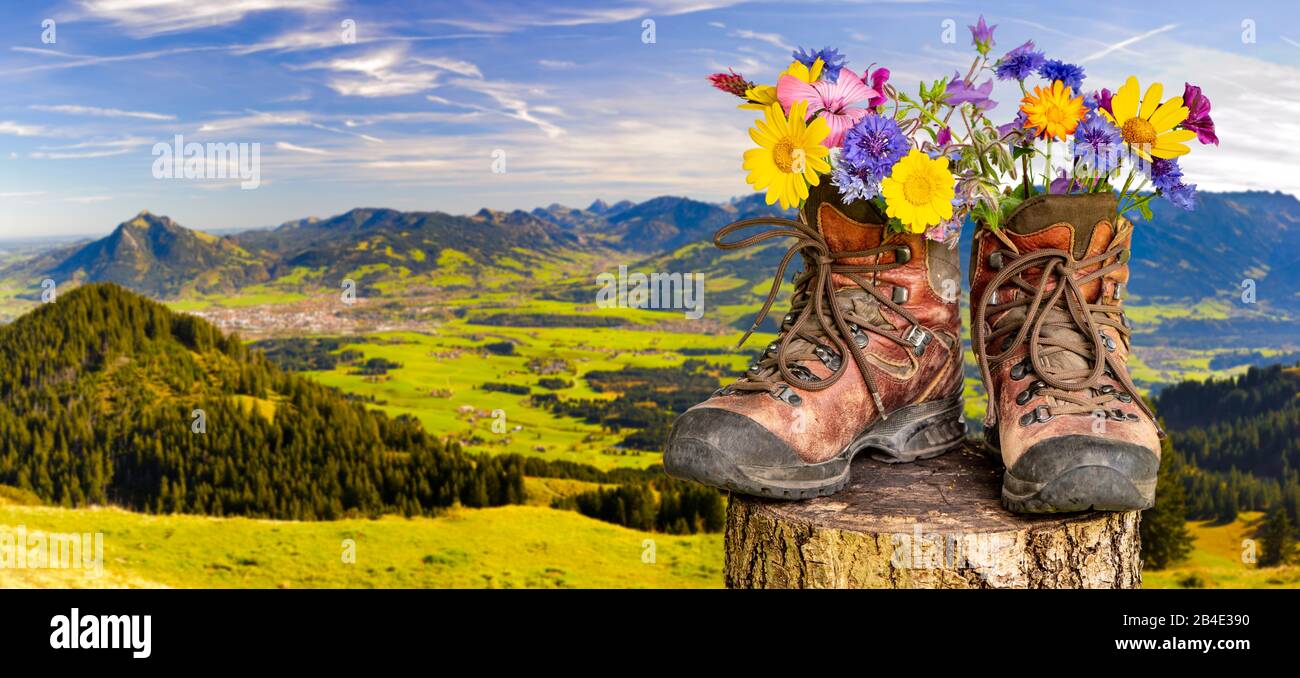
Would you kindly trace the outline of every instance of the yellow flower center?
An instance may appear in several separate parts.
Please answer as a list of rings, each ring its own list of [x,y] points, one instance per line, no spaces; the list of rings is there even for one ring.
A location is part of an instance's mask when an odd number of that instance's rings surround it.
[[[1064,126],[1068,124],[1070,118],[1064,110],[1058,105],[1049,105],[1044,112],[1044,116],[1048,122],[1054,125]]]
[[[794,149],[793,143],[788,139],[781,139],[773,146],[772,151],[773,162],[781,172],[787,173],[791,173],[794,161],[793,153]]]
[[[1123,140],[1131,145],[1150,145],[1156,142],[1157,135],[1154,126],[1147,120],[1137,117],[1133,117],[1124,122],[1121,132]]]
[[[913,205],[922,205],[926,204],[930,201],[933,190],[932,182],[929,177],[920,172],[910,175],[903,184],[903,188],[904,198]]]

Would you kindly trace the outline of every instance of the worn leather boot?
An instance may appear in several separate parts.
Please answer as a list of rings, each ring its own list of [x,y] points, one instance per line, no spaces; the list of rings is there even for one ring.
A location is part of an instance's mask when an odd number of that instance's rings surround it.
[[[748,219],[725,226],[715,236],[715,245],[725,249],[742,248],[782,236],[797,239],[783,257],[767,299],[746,338],[758,327],[773,305],[787,266],[796,255],[802,255],[804,270],[795,276],[790,311],[781,322],[779,335],[742,377],[679,416],[665,445],[664,466],[669,475],[751,495],[791,500],[832,494],[848,482],[851,459],[865,449],[881,461],[900,462],[935,456],[961,444],[965,433],[962,400],[962,353],[957,302],[959,268],[955,250],[918,235],[888,232],[880,212],[865,200],[842,205],[833,186],[812,187],[799,221],[775,218]],[[723,241],[732,232],[758,225],[776,226],[735,242]]]
[[[1130,378],[1126,365],[1131,333],[1121,302],[1128,278],[1132,223],[1117,214],[1116,196],[1109,194],[1043,195],[1030,198],[1013,211],[1002,229],[977,228],[971,257],[972,342],[989,398],[984,439],[1005,464],[1002,497],[1006,509],[1026,513],[1145,509],[1153,505],[1160,451],[1158,425]]]

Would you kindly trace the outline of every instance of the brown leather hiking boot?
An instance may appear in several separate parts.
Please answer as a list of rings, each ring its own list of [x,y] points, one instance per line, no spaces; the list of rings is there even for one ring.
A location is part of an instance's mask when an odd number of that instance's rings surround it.
[[[938,455],[962,443],[965,432],[962,402],[962,351],[956,295],[959,270],[956,251],[918,235],[887,232],[884,219],[868,201],[842,205],[832,186],[812,187],[799,221],[775,218],[750,219],[730,224],[715,233],[715,245],[725,249],[744,248],[779,236],[798,239],[782,259],[767,299],[747,337],[771,309],[787,266],[797,253],[803,256],[804,270],[795,276],[790,312],[784,317],[778,337],[743,376],[678,417],[666,445],[663,464],[669,475],[755,496],[797,499],[828,495],[846,485],[853,456],[865,449],[882,461],[901,462]],[[722,242],[728,234],[755,225],[777,226],[733,243]]]
[[[979,228],[974,237],[971,262],[972,342],[990,400],[985,425],[985,443],[1000,454],[1004,464],[1003,503],[1011,511],[1030,513],[1144,509],[1153,505],[1159,458],[1159,428],[1127,372],[1130,330],[1121,302],[1127,278],[1133,224],[1118,215],[1115,195],[1109,194],[1042,195],[1029,198],[1012,213],[1001,230]]]

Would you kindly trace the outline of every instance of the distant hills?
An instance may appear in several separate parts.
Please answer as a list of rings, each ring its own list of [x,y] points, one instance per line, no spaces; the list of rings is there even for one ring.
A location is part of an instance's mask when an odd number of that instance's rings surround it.
[[[295,220],[274,228],[219,237],[188,229],[165,217],[144,212],[119,226],[107,237],[79,247],[57,249],[0,270],[0,279],[25,281],[22,287],[33,290],[41,275],[76,282],[112,281],[154,297],[168,298],[196,291],[223,293],[308,270],[331,281],[359,273],[374,281],[434,273],[448,266],[447,255],[459,266],[504,267],[523,278],[559,254],[605,252],[610,259],[647,270],[704,272],[710,279],[733,278],[749,284],[730,286],[718,303],[742,303],[752,296],[750,288],[771,276],[771,265],[786,245],[775,242],[747,253],[722,252],[711,246],[713,231],[736,219],[781,213],[756,194],[720,205],[669,195],[638,203],[597,201],[583,209],[559,205],[506,212],[484,209],[470,216],[361,207],[333,217]],[[1239,309],[1250,322],[1263,324],[1247,333],[1291,333],[1291,327],[1275,327],[1300,312],[1300,201],[1288,194],[1260,192],[1218,193],[1200,193],[1198,211],[1186,212],[1159,201],[1153,204],[1155,219],[1136,228],[1131,292],[1140,302],[1189,306],[1210,299]],[[1169,321],[1169,330],[1194,336],[1202,330],[1196,323],[1180,327],[1176,316]],[[1242,303],[1243,284],[1253,286],[1256,304]],[[554,299],[572,295],[561,286],[548,295]]]

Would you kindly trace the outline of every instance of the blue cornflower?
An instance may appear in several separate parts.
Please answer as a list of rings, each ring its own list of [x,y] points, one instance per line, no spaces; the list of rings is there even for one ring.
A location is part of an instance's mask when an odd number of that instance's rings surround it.
[[[817,58],[821,58],[824,64],[822,79],[833,83],[838,80],[840,70],[847,64],[846,57],[840,54],[837,49],[826,47],[820,50],[808,51],[800,48],[792,53],[793,58],[807,67],[811,68]]]
[[[1085,76],[1083,68],[1077,65],[1066,63],[1059,60],[1047,60],[1038,68],[1037,72],[1041,77],[1050,82],[1060,80],[1077,94],[1082,90],[1083,82]]]
[[[1087,119],[1077,127],[1074,137],[1073,153],[1076,160],[1082,160],[1089,169],[1098,172],[1108,172],[1115,169],[1118,165],[1123,146],[1121,133],[1117,128],[1102,116],[1095,113],[1088,114]]]
[[[1002,80],[1023,80],[1042,66],[1045,60],[1044,52],[1034,50],[1034,44],[1031,40],[1005,54],[997,63],[995,71],[996,76]]]
[[[874,114],[867,114],[845,133],[842,145],[841,164],[865,180],[878,182],[887,176],[892,168],[910,149],[910,144],[893,118]]]

